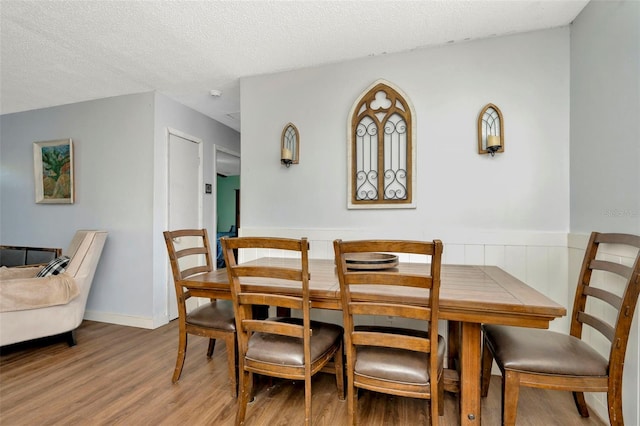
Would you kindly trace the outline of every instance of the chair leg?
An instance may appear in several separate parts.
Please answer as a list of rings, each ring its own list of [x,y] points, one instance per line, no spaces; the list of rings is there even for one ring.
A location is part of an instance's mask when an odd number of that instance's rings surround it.
[[[610,390],[607,394],[609,417],[611,426],[624,426],[623,414],[622,409],[622,398],[620,397],[622,389],[618,388],[616,393]],[[621,384],[618,385],[621,387]]]
[[[311,378],[310,374],[305,374],[305,423],[304,421],[305,426],[310,426],[311,422],[312,414],[312,393]]]
[[[587,405],[584,396],[583,392],[573,392],[572,391],[575,404],[578,411],[582,417],[589,417],[589,413]]]
[[[334,361],[336,380],[338,394],[339,400],[345,400],[344,377],[344,370],[343,351],[343,347],[342,342],[339,348],[334,355]]]
[[[358,390],[354,386],[354,380],[352,371],[347,371],[347,392],[348,414],[348,425],[356,425],[358,420],[357,411]]]
[[[442,413],[444,410],[443,400],[441,397],[440,388],[440,384],[444,381],[440,380],[436,383],[435,390],[433,386],[432,387],[431,398],[429,402],[430,406],[430,422],[431,426],[438,426],[439,422],[439,417],[441,414],[441,405],[442,407]]]
[[[493,357],[491,352],[488,348],[486,342],[484,342],[482,351],[481,370],[481,396],[485,398],[488,394],[491,376],[491,371],[493,363]]]
[[[249,373],[249,377],[250,379],[248,384],[249,388],[248,397],[248,402],[253,402],[255,398],[256,391],[257,385],[256,387],[259,377],[259,376],[252,373]],[[269,377],[270,381],[273,378]]]
[[[179,337],[179,343],[178,352],[175,369],[174,368],[174,373],[172,378],[172,382],[175,383],[179,380],[183,367],[185,359],[187,347],[187,332],[180,332]]]
[[[239,397],[237,403],[237,409],[235,422],[236,426],[243,425],[245,420],[247,405],[251,397],[253,376],[250,372],[244,371],[243,372],[243,368],[240,373],[240,386]]]
[[[518,403],[520,386],[519,374],[513,371],[505,370],[503,373],[502,406],[502,422],[503,426],[514,426],[516,421]]]
[[[207,357],[210,358],[212,357],[214,351],[215,343],[216,340],[212,338],[210,338],[209,341],[207,353]]]
[[[229,379],[231,390],[231,394],[233,398],[237,398],[237,379],[236,356],[236,338],[235,333],[229,333],[225,339],[225,343],[227,350],[227,359]]]

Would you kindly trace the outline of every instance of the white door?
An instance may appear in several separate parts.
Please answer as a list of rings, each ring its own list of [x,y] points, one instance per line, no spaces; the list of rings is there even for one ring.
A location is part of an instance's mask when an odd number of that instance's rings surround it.
[[[202,227],[202,142],[198,139],[174,130],[170,129],[168,138],[169,152],[168,171],[169,189],[168,198],[169,206],[168,229],[172,230],[185,229],[197,229]],[[168,309],[169,321],[178,317],[176,297],[172,276],[170,272],[167,288],[168,294]],[[175,241],[178,250],[181,243],[187,242]]]

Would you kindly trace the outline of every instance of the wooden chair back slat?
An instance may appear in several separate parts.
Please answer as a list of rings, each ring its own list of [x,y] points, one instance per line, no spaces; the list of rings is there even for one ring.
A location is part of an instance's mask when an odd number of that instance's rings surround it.
[[[180,279],[183,280],[187,278],[197,274],[209,272],[211,271],[211,267],[207,265],[201,265],[203,266],[199,266],[183,269],[180,273]]]
[[[596,270],[613,273],[619,275],[625,279],[627,279],[631,276],[633,272],[632,268],[619,263],[615,263],[610,261],[600,260],[592,260],[589,266],[592,271]]]
[[[348,241],[349,246],[348,251],[350,253],[372,253],[377,252],[390,253],[388,252],[411,254],[427,255],[428,256],[437,255],[437,251],[438,247],[434,244],[425,245],[423,241],[399,240],[354,240],[352,241]],[[393,250],[389,248],[392,246],[389,244],[393,244]]]
[[[394,285],[408,287],[412,287],[429,289],[432,285],[432,277],[425,275],[417,275],[403,274],[401,275],[395,272],[381,271],[376,273],[366,272],[353,272],[345,276],[346,285]]]
[[[611,342],[614,338],[615,332],[615,328],[608,323],[597,317],[593,315],[589,314],[585,312],[577,312],[577,320],[582,323],[588,325],[597,330],[605,337]]]
[[[600,288],[586,286],[583,291],[586,296],[590,296],[602,300],[606,302],[617,310],[619,310],[622,304],[622,297],[619,296],[613,293]]]
[[[304,339],[304,327],[299,325],[293,324],[279,323],[257,320],[243,320],[243,325],[244,329],[251,332],[259,332],[282,335]]]
[[[427,307],[413,306],[397,304],[383,303],[352,302],[349,306],[352,315],[366,315],[387,316],[400,317],[412,319],[421,319],[430,318],[431,308]]]
[[[631,246],[638,248],[640,248],[640,235],[617,233],[596,233],[595,237],[593,241],[598,244],[602,243],[607,244],[619,244]]]
[[[205,256],[208,252],[208,247],[191,247],[189,248],[181,249],[176,252],[176,256],[178,259],[186,256],[195,255],[205,254]]]
[[[431,340],[426,338],[386,333],[366,332],[355,331],[351,336],[353,344],[357,346],[361,345],[368,346],[375,346],[396,348],[413,350],[417,352],[422,352],[429,353],[431,350]]]
[[[302,281],[302,271],[295,269],[270,266],[236,266],[234,269],[234,275],[241,279],[245,277],[262,277],[272,279],[279,279],[295,281]]]
[[[292,309],[296,309],[300,310],[303,309],[303,302],[300,297],[284,296],[265,293],[238,293],[239,304],[244,305],[254,305],[277,306]]]

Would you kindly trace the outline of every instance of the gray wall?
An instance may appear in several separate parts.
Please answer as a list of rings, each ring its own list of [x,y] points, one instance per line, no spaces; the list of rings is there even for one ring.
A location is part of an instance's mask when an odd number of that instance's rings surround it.
[[[153,162],[140,160],[149,157],[153,149],[154,137],[153,130],[154,98],[152,93],[124,96],[0,116],[2,181],[0,185],[1,214],[0,225],[2,244],[67,247],[76,229],[103,229],[109,232],[107,240],[94,280],[87,307],[89,311],[118,312],[133,316],[150,315],[152,305],[150,276],[152,264]],[[75,180],[76,202],[71,205],[44,205],[35,203],[32,142],[59,138],[72,138],[74,146]]]
[[[67,247],[76,229],[98,228],[110,232],[94,280],[87,307],[86,318],[116,323],[152,327],[166,323],[168,296],[168,266],[162,233],[166,228],[167,148],[166,127],[171,127],[202,139],[205,145],[204,172],[206,182],[214,183],[212,160],[214,142],[239,152],[239,133],[159,94],[146,93],[105,99],[0,116],[0,239],[3,244]],[[32,142],[72,137],[74,145],[76,203],[70,205],[44,205],[35,203]],[[205,199],[204,209],[205,225],[215,234],[214,212],[215,201],[213,195]]]
[[[573,293],[588,233],[592,231],[611,232],[640,233],[640,1],[611,2],[591,1],[574,21],[571,30],[571,170],[570,246],[572,251],[569,269],[575,272],[571,276],[568,292]],[[640,393],[640,311],[636,309],[629,338],[623,381],[623,409],[626,424],[640,424],[638,397]],[[605,394],[588,394],[588,402],[603,418],[607,418],[606,398]],[[595,335],[591,343],[603,353],[607,353],[610,347]],[[609,255],[611,260],[629,264],[633,258],[614,253]]]
[[[571,232],[588,232],[594,230],[640,233],[640,1],[611,2],[596,2],[589,3],[573,24],[571,37]]]
[[[247,78],[242,81],[242,227],[299,228],[392,230],[398,237],[443,238],[464,231],[463,239],[482,239],[486,232],[515,232],[532,230],[567,234],[569,222],[569,28],[490,39],[404,53],[379,56],[321,67]],[[417,186],[417,209],[347,210],[347,119],[353,103],[369,85],[379,78],[384,78],[399,87],[410,99],[416,112]],[[505,152],[492,157],[477,153],[477,117],[482,108],[489,102],[496,104],[504,115]],[[278,163],[281,129],[289,122],[295,123],[300,133],[300,164],[285,168]]]

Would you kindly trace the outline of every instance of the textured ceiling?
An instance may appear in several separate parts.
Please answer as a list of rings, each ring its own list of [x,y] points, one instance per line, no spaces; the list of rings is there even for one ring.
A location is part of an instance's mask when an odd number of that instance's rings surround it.
[[[190,1],[20,1],[0,0],[0,114],[4,114],[119,95],[156,90],[235,129],[240,130],[239,78],[449,43],[557,27],[569,24],[585,6],[589,0],[503,1],[485,0],[463,1]],[[211,97],[211,89],[222,90],[222,97]]]

